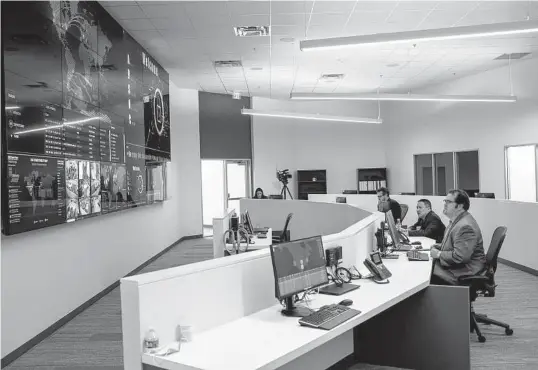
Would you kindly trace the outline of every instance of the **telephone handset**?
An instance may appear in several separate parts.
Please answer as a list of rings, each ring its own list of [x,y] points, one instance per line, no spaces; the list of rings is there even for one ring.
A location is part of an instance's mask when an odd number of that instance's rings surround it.
[[[374,280],[379,281],[387,279],[392,276],[391,272],[383,264],[381,256],[379,252],[374,252],[370,254],[370,259],[365,259],[364,262],[365,265],[372,274]]]
[[[400,235],[400,239],[403,243],[408,244],[410,244],[410,241],[406,234],[400,231],[398,231],[399,235]]]

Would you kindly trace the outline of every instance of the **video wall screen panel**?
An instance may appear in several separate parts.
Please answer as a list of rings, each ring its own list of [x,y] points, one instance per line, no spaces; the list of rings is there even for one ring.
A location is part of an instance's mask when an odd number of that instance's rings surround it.
[[[158,202],[165,199],[166,162],[171,160],[169,98],[169,76],[165,69],[114,20],[99,3],[91,1],[44,1],[36,2],[2,1],[2,10],[2,165],[2,175],[9,180],[2,187],[2,233],[10,235]]]

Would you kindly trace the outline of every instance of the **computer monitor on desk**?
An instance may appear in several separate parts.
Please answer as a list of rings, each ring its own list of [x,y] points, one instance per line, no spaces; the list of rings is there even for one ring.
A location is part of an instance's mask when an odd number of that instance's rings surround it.
[[[394,248],[396,250],[406,251],[411,249],[409,246],[409,241],[404,242],[400,239],[404,238],[404,235],[398,231],[393,215],[391,210],[386,212],[386,222],[387,220],[390,235],[393,242]]]
[[[311,312],[308,308],[294,307],[294,295],[325,285],[329,283],[326,267],[325,255],[321,236],[311,237],[273,245],[270,248],[275,281],[275,296],[280,301],[285,300],[286,307],[282,310],[282,314],[287,316],[302,317],[309,315]]]

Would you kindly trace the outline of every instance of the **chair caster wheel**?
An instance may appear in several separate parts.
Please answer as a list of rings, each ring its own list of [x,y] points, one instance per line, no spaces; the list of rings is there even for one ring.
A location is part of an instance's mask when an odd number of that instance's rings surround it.
[[[513,333],[513,329],[509,328],[506,328],[505,330],[505,334],[509,336],[511,336]]]
[[[486,337],[482,336],[479,336],[478,338],[480,343],[482,343],[486,342]]]

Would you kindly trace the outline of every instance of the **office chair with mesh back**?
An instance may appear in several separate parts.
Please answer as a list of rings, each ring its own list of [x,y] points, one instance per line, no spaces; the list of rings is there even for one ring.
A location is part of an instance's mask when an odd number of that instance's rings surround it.
[[[403,225],[403,221],[409,209],[409,206],[405,204],[400,204],[401,210],[401,217],[400,221]]]
[[[477,275],[465,276],[460,277],[459,281],[461,285],[469,286],[471,309],[470,313],[471,325],[471,332],[476,332],[480,343],[484,343],[486,339],[481,332],[478,323],[489,325],[493,325],[505,328],[505,335],[512,335],[513,331],[508,324],[488,318],[486,315],[475,313],[472,303],[478,296],[483,297],[494,297],[496,286],[494,277],[497,267],[497,258],[506,235],[507,228],[503,226],[498,226],[494,232],[491,241],[486,257],[486,269]]]
[[[289,241],[289,236],[288,229],[289,223],[293,215],[293,213],[289,213],[286,219],[285,223],[284,228],[280,234],[278,235],[273,235],[272,240],[273,244]]]

